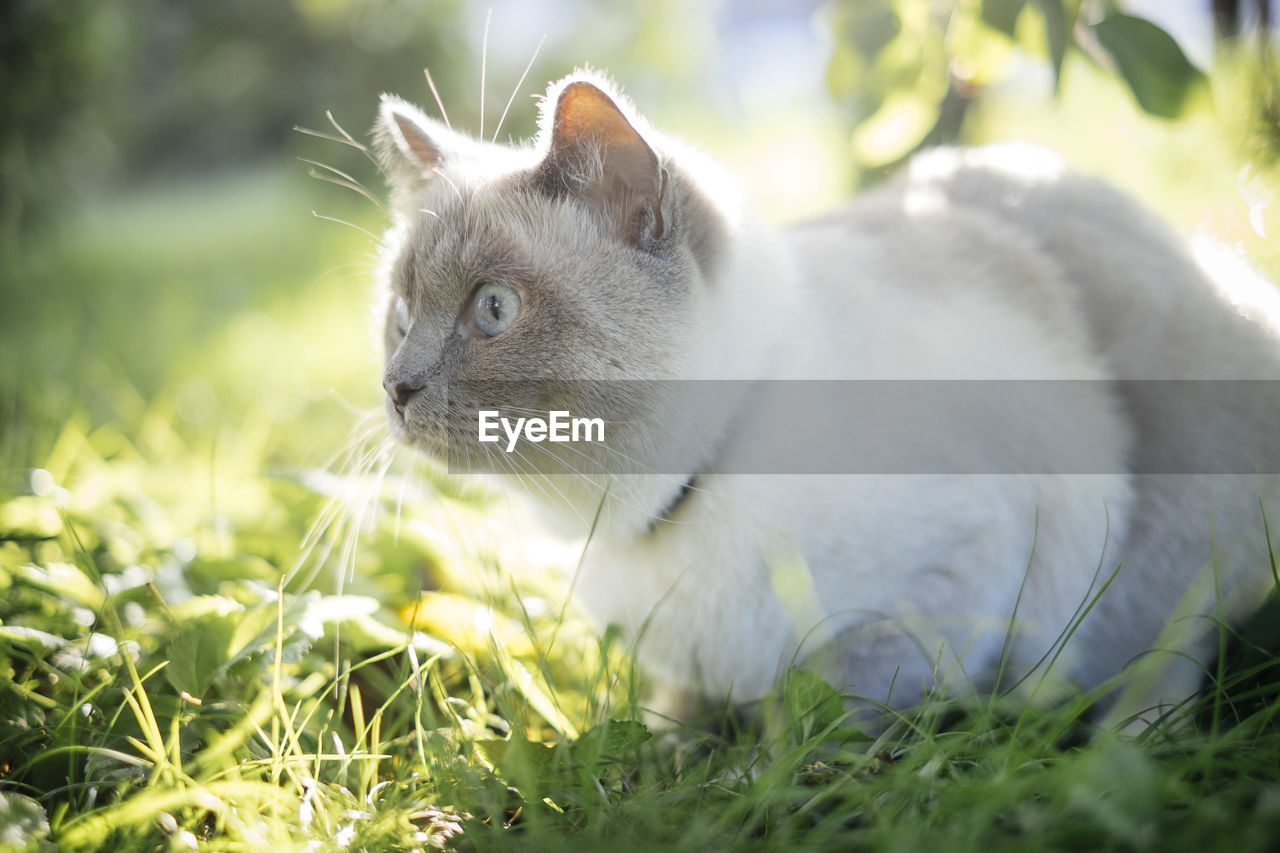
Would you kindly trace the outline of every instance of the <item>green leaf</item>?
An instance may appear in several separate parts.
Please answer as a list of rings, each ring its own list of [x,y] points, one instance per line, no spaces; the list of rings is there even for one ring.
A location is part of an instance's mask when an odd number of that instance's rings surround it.
[[[1130,15],[1114,14],[1106,17],[1093,26],[1094,33],[1101,45],[1113,59],[1117,69],[1128,85],[1138,103],[1145,112],[1165,118],[1177,118],[1185,114],[1198,93],[1205,90],[1207,83],[1205,75],[1189,61],[1175,40],[1164,30],[1147,20]]]
[[[14,577],[56,596],[73,601],[78,604],[96,610],[101,609],[106,604],[106,596],[100,587],[78,567],[68,563],[53,562],[44,567],[30,564],[18,566],[12,570]]]
[[[892,4],[879,0],[839,0],[830,7],[832,26],[838,42],[851,45],[860,53],[868,57],[874,57],[898,36],[902,29],[902,23]]]
[[[1034,0],[1044,16],[1050,62],[1054,71],[1055,91],[1061,86],[1061,71],[1068,46],[1072,38],[1072,31],[1075,25],[1076,9],[1067,10],[1064,0]]]
[[[608,720],[589,729],[574,743],[573,750],[574,759],[590,766],[600,763],[615,761],[626,753],[636,748],[651,738],[652,734],[642,723],[635,721]]]
[[[481,740],[475,744],[485,760],[496,767],[504,778],[523,778],[535,779],[548,776],[555,768],[560,752],[555,746],[532,741],[517,727],[506,740]]]
[[[832,728],[846,716],[844,702],[839,693],[816,674],[803,669],[792,669],[786,673],[783,683],[783,699],[785,712],[798,741],[803,741],[813,734]]]
[[[953,17],[946,29],[945,42],[947,51],[951,58],[948,71],[953,78],[969,87],[983,87],[997,83],[1004,77],[1014,44],[1008,32],[1001,32],[989,25],[985,25],[978,16],[958,15]]]
[[[836,98],[853,106],[859,115],[865,115],[875,111],[883,97],[885,86],[877,67],[886,49],[902,35],[903,25],[893,7],[882,0],[840,0],[828,6],[828,16],[835,46],[828,64],[826,76],[828,89]]]
[[[229,660],[231,649],[237,629],[243,617],[243,612],[233,610],[228,612],[207,612],[189,621],[184,621],[180,633],[168,644],[167,653],[170,662],[164,671],[165,678],[178,691],[184,691],[194,697],[202,697],[220,670]]]
[[[652,734],[643,724],[637,721],[614,721],[607,722],[601,749],[601,757],[615,758],[626,752],[636,748],[651,738]]]
[[[915,90],[896,91],[869,117],[855,131],[852,141],[853,150],[859,164],[864,168],[876,168],[895,162],[910,153],[925,137],[937,121],[938,103],[923,97]]]
[[[55,503],[45,498],[32,496],[19,496],[0,505],[0,539],[50,539],[58,536],[64,527]]]
[[[1016,26],[1019,15],[1026,4],[1027,0],[983,0],[981,11],[981,21],[988,26],[1011,37],[1015,35]]]

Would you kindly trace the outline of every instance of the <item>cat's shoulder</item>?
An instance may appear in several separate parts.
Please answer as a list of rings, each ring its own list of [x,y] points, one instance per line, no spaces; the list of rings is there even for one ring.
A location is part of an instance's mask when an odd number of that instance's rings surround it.
[[[1071,174],[1059,157],[1045,149],[1020,144],[979,148],[938,148],[916,157],[899,174],[827,216],[791,227],[789,241],[814,285],[862,291],[875,303],[890,295],[936,304],[978,300],[987,310],[998,306],[1033,318],[1046,329],[1071,330],[1075,339],[1080,325],[1071,289],[1054,258],[1007,212],[1038,187],[1047,187]]]

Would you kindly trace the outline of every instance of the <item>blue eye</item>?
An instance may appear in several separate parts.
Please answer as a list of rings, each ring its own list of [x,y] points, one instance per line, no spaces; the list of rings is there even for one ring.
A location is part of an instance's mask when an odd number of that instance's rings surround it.
[[[402,336],[407,333],[410,323],[409,311],[406,303],[403,297],[397,296],[393,304],[394,317],[399,331]]]
[[[497,282],[486,282],[477,288],[472,306],[472,320],[475,327],[483,334],[491,337],[500,334],[508,329],[515,320],[521,308],[522,300],[518,291],[509,285]]]

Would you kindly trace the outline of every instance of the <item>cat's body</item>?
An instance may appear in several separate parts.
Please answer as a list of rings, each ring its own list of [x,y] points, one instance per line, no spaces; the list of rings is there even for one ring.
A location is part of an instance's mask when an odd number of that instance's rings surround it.
[[[1260,499],[1280,517],[1280,478],[1227,472],[1280,472],[1280,411],[1204,412],[1195,398],[1154,382],[1108,383],[1113,379],[1280,379],[1280,299],[1257,286],[1252,319],[1244,319],[1157,221],[1108,188],[1065,172],[1052,156],[1024,147],[935,152],[843,213],[778,234],[749,217],[709,163],[645,129],[600,80],[579,75],[551,88],[539,148],[520,151],[468,143],[396,100],[385,100],[380,130],[398,207],[386,257],[389,414],[400,437],[434,453],[474,437],[466,421],[446,414],[471,389],[513,380],[566,382],[565,409],[596,403],[579,380],[760,380],[929,381],[1015,380],[1009,388],[1062,388],[1027,406],[997,398],[996,411],[937,410],[964,440],[924,449],[945,462],[898,473],[737,473],[769,451],[789,421],[808,417],[769,398],[783,383],[727,382],[674,408],[642,382],[608,405],[626,458],[663,459],[661,475],[576,476],[558,469],[505,478],[530,493],[571,536],[593,531],[575,588],[589,614],[635,637],[641,663],[670,688],[746,700],[762,695],[785,665],[810,660],[842,686],[876,701],[910,705],[930,684],[990,686],[998,666],[1017,677],[1046,657],[1118,565],[1115,580],[1077,630],[1054,675],[1079,686],[1097,685],[1152,646],[1197,576],[1224,590],[1224,615],[1234,617],[1255,601],[1268,576]],[[854,411],[847,437],[868,460],[936,434],[888,404]],[[1200,621],[1169,642],[1203,656],[1210,623]],[[1078,452],[1091,460],[1087,470],[1062,472],[1050,462]],[[1177,676],[1153,687],[1158,696],[1187,692],[1187,678]],[[499,474],[521,465],[479,448]],[[1214,612],[1214,603],[1191,596],[1187,612]]]

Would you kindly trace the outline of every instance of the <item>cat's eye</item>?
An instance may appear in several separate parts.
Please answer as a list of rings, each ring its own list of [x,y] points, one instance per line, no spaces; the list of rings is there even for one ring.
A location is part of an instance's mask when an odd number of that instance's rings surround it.
[[[407,334],[410,323],[409,310],[406,302],[402,296],[396,296],[393,307],[394,318],[399,332],[402,336]]]
[[[508,329],[515,320],[521,308],[522,300],[519,292],[512,286],[499,282],[485,282],[476,289],[471,308],[471,322],[478,331],[487,336],[492,337],[500,334]]]

